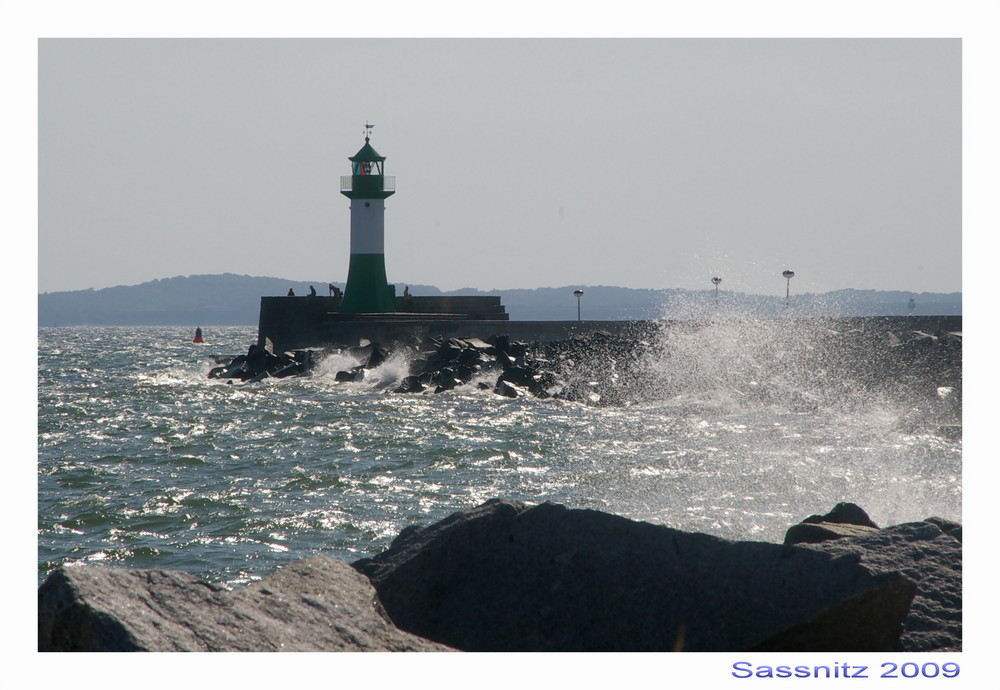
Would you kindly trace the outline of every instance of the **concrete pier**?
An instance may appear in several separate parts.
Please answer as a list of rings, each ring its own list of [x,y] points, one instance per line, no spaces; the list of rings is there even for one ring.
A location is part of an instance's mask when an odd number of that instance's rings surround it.
[[[337,348],[357,346],[363,338],[389,347],[398,343],[407,344],[433,337],[479,338],[485,340],[494,335],[508,335],[511,339],[529,342],[551,342],[603,330],[617,337],[649,338],[666,325],[700,328],[703,324],[698,321],[682,321],[670,322],[625,320],[603,321],[510,321],[498,297],[396,297],[396,313],[345,315],[339,312],[340,298],[318,297],[262,297],[257,342],[263,346],[270,339],[276,352],[308,348]],[[824,319],[854,329],[900,333],[909,331],[940,332],[961,332],[962,316],[895,316]]]

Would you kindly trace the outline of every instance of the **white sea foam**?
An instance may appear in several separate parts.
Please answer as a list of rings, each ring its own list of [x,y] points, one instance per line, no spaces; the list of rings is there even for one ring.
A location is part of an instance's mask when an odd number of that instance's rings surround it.
[[[961,513],[960,389],[933,381],[924,409],[842,357],[832,323],[742,319],[726,315],[666,328],[638,365],[638,375],[622,378],[632,389],[632,404],[608,406],[527,397],[511,400],[469,384],[441,394],[395,394],[395,384],[409,372],[406,358],[392,357],[356,384],[336,383],[336,372],[359,364],[351,358],[328,357],[312,376],[229,386],[203,376],[205,349],[189,344],[186,329],[98,329],[82,336],[79,329],[41,329],[39,336],[39,579],[55,564],[111,558],[125,565],[186,569],[231,585],[256,579],[282,563],[316,553],[352,560],[382,550],[408,524],[426,524],[493,497],[561,503],[728,537],[780,541],[787,526],[844,500],[857,502],[881,525],[938,516],[959,520]],[[253,334],[235,328],[214,334],[219,352],[240,352]],[[168,367],[149,377],[148,368],[161,365],[150,352],[150,343],[170,343]],[[959,434],[941,434],[942,423],[958,419]]]

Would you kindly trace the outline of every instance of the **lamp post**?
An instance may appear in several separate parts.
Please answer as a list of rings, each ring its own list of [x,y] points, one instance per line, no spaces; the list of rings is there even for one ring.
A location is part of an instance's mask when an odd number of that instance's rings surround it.
[[[790,300],[790,282],[791,278],[795,275],[793,271],[789,270],[784,270],[782,275],[786,280],[786,308],[790,307],[789,306]]]
[[[710,280],[715,286],[715,298],[716,302],[718,301],[719,289],[719,285],[722,281],[722,277],[714,277]]]
[[[576,289],[573,294],[577,297],[578,303],[578,322],[581,321],[581,299],[584,293],[583,289]]]

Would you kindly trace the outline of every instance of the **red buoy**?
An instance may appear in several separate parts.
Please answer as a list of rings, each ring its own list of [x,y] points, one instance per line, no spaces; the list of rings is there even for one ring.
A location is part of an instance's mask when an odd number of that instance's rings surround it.
[[[202,336],[202,332],[200,328],[201,327],[197,327],[194,336],[193,343],[203,343],[204,341]]]

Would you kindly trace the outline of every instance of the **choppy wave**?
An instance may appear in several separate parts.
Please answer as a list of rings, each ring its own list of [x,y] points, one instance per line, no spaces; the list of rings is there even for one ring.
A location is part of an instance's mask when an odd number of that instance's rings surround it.
[[[335,373],[352,363],[331,355],[311,376],[236,386],[207,378],[211,354],[239,353],[256,337],[248,329],[204,329],[209,345],[190,344],[190,332],[169,328],[39,330],[39,578],[61,563],[99,563],[189,570],[231,585],[261,577],[281,563],[319,553],[351,561],[380,551],[406,524],[425,524],[495,496],[532,501],[549,500],[727,537],[780,541],[789,524],[845,500],[857,502],[884,525],[936,515],[959,520],[961,503],[961,439],[940,430],[960,425],[960,418],[934,381],[879,380],[860,368],[849,369],[842,354],[844,337],[825,326],[795,330],[788,324],[718,319],[695,328],[669,328],[619,380],[632,391],[626,404],[597,406],[562,400],[500,397],[471,383],[443,393],[405,394],[393,392],[409,365],[403,356],[390,359],[357,383],[337,383]]]

